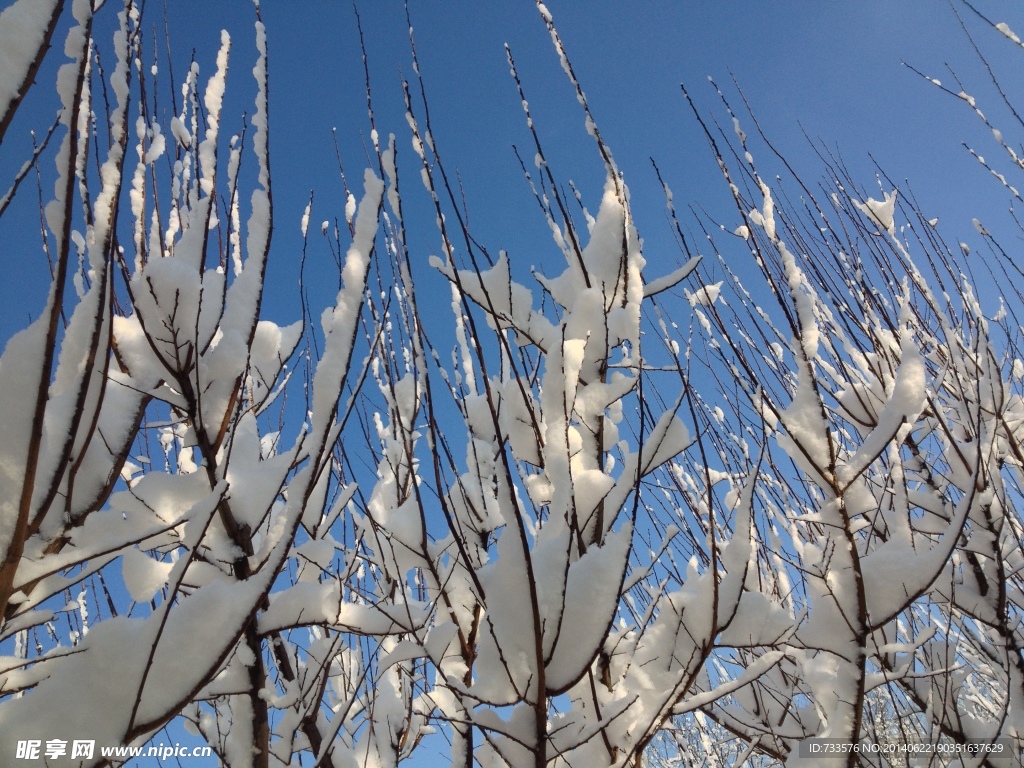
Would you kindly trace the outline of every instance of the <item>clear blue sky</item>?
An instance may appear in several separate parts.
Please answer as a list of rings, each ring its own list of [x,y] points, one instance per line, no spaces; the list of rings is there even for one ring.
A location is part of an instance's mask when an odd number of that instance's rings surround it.
[[[949,238],[971,240],[973,216],[988,222],[993,205],[1002,213],[1008,199],[959,144],[966,138],[990,158],[998,155],[990,137],[966,105],[934,89],[899,63],[904,60],[949,84],[944,62],[952,63],[989,111],[995,109],[986,78],[948,5],[922,2],[789,3],[646,3],[564,2],[549,5],[603,133],[629,182],[652,277],[671,269],[677,255],[664,222],[662,197],[647,158],[656,158],[680,205],[695,204],[729,216],[730,200],[702,136],[681,97],[678,83],[685,82],[705,110],[719,109],[705,77],[711,75],[731,92],[730,74],[740,83],[768,134],[813,182],[821,171],[799,129],[838,148],[866,186],[874,180],[869,154],[896,180],[910,179],[921,201],[951,227]],[[556,178],[576,180],[590,208],[596,207],[603,171],[577,105],[532,1],[511,3],[412,3],[412,17],[435,125],[435,137],[448,164],[460,168],[475,234],[490,248],[506,247],[523,268],[557,258],[510,148],[518,143],[528,162],[533,154],[501,45],[510,43]],[[337,126],[349,173],[357,172],[363,156],[354,136],[366,126],[351,10],[344,2],[325,12],[325,4],[269,5],[265,12],[275,50],[274,111],[280,246],[293,237],[309,186],[319,190],[313,221],[325,219],[338,183],[331,173],[330,127]],[[410,154],[398,87],[399,69],[411,76],[402,10],[396,1],[362,7],[381,132],[394,131],[407,158]],[[967,18],[1013,94],[1023,51]],[[411,240],[424,254],[439,247],[428,216]],[[990,4],[989,15],[1020,29],[1024,20],[999,16],[1002,6]]]
[[[685,82],[704,110],[718,109],[705,77],[711,75],[735,97],[729,75],[740,83],[768,134],[813,182],[821,172],[799,130],[839,148],[863,185],[872,185],[870,153],[895,180],[910,179],[927,212],[941,217],[951,239],[971,240],[973,216],[986,222],[1006,210],[1008,199],[959,144],[966,139],[992,158],[998,154],[989,136],[965,105],[929,86],[900,64],[902,59],[949,84],[944,62],[952,63],[987,110],[996,112],[988,82],[948,5],[933,2],[783,3],[640,2],[627,8],[616,0],[553,2],[549,5],[603,133],[629,183],[652,277],[671,269],[678,257],[663,217],[664,205],[648,159],[656,158],[680,208],[693,203],[728,218],[732,206],[700,132],[681,97],[678,83]],[[490,249],[506,248],[519,268],[542,267],[557,256],[510,147],[518,143],[528,161],[534,155],[504,57],[503,42],[511,45],[556,178],[576,180],[589,207],[596,208],[603,170],[533,2],[411,2],[411,13],[431,105],[435,137],[449,168],[461,172],[474,234]],[[336,127],[347,174],[357,184],[365,161],[362,142],[368,132],[360,57],[350,3],[265,1],[262,12],[268,27],[271,62],[271,144],[276,219],[267,310],[279,322],[299,317],[296,291],[299,220],[312,187],[317,195],[311,220],[311,264],[329,264],[330,254],[319,236],[319,222],[341,216],[342,204],[330,129]],[[178,80],[193,49],[204,80],[211,73],[221,27],[230,30],[234,45],[222,133],[237,130],[237,114],[251,109],[252,5],[241,0],[212,3],[186,0],[169,4]],[[400,154],[411,160],[398,75],[412,76],[403,7],[395,0],[360,4],[381,134],[397,133]],[[11,276],[0,295],[8,310],[0,326],[4,338],[41,308],[46,265],[40,250],[34,188],[30,184],[0,223],[5,245],[5,273]],[[0,153],[0,180],[4,189],[28,151],[27,129],[43,127],[56,104],[51,78],[63,47],[57,42],[28,104],[11,129]],[[1012,93],[1020,91],[1020,50],[967,14],[968,22]],[[427,281],[425,261],[439,246],[431,214],[417,221],[409,238]],[[978,6],[996,20],[1024,30],[1024,14],[1005,18],[1006,5],[992,2]],[[405,188],[415,206],[425,211],[422,189],[407,168]],[[116,7],[106,7],[100,28],[109,28]],[[161,24],[159,4],[150,3],[150,23]],[[159,61],[166,89],[166,65]]]

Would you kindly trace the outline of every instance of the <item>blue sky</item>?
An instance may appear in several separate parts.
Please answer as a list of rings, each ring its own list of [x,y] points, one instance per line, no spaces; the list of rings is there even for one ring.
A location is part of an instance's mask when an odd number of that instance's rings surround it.
[[[655,157],[680,206],[691,203],[730,216],[730,200],[699,129],[680,95],[679,82],[685,82],[703,110],[720,110],[705,78],[711,74],[736,99],[730,76],[740,84],[768,135],[812,182],[822,173],[800,131],[839,149],[863,185],[872,186],[874,173],[869,154],[898,182],[909,178],[921,201],[948,225],[951,239],[971,239],[971,219],[1006,209],[1006,196],[959,144],[966,139],[990,157],[998,154],[990,138],[968,107],[929,85],[899,63],[903,60],[948,83],[944,62],[950,61],[980,99],[989,96],[986,78],[948,6],[919,3],[784,3],[768,7],[753,3],[640,3],[626,11],[619,2],[552,3],[550,7],[601,129],[629,183],[653,276],[669,270],[677,256],[664,223],[662,197],[648,160]],[[501,45],[510,43],[556,178],[575,180],[591,208],[596,207],[603,172],[592,142],[583,130],[582,115],[532,2],[412,4],[412,16],[438,144],[449,167],[460,169],[475,234],[491,249],[508,248],[514,260],[541,267],[556,256],[510,147],[520,145],[528,162],[533,154]],[[341,4],[330,11],[266,7],[272,42],[278,34],[275,68],[275,161],[289,170],[276,176],[281,241],[292,237],[310,186],[319,191],[313,221],[327,218],[338,184],[331,168],[330,128],[336,125],[350,176],[357,175],[363,154],[354,134],[367,131],[351,9]],[[397,132],[400,150],[409,155],[398,85],[399,69],[411,76],[402,12],[397,3],[378,3],[363,10],[380,130]],[[1016,52],[1007,40],[967,19],[1013,93]],[[437,249],[438,238],[429,225],[412,232],[412,245],[425,252]],[[317,22],[331,34],[309,34]]]
[[[602,131],[627,179],[653,277],[671,269],[679,257],[664,220],[664,204],[648,158],[656,158],[681,210],[690,203],[729,218],[732,204],[697,125],[681,97],[679,83],[684,81],[703,111],[723,115],[705,78],[713,76],[737,103],[730,76],[740,84],[768,135],[809,179],[818,180],[821,170],[800,130],[840,150],[862,185],[873,185],[871,155],[895,180],[909,179],[928,214],[940,216],[951,239],[971,240],[973,216],[988,222],[1006,209],[1008,198],[959,144],[965,139],[990,156],[998,154],[990,137],[965,104],[937,91],[900,64],[902,59],[949,83],[943,62],[951,62],[987,111],[996,105],[986,77],[948,5],[919,2],[791,3],[639,3],[628,8],[612,0],[556,2],[549,5]],[[520,145],[528,162],[534,155],[502,47],[511,45],[555,178],[575,180],[590,208],[596,208],[604,171],[533,2],[410,4],[438,145],[449,169],[459,169],[475,234],[489,249],[507,248],[518,268],[542,267],[557,256],[511,150]],[[317,191],[311,223],[311,266],[332,261],[317,224],[341,215],[342,201],[330,130],[335,127],[347,173],[356,186],[366,163],[363,142],[368,133],[359,48],[350,3],[265,1],[271,59],[271,144],[276,220],[267,310],[275,321],[297,318],[298,223],[312,188]],[[211,73],[221,27],[234,38],[223,133],[238,129],[237,115],[251,108],[252,6],[242,0],[213,3],[185,0],[170,5],[171,38],[179,81],[193,49],[204,80]],[[400,155],[411,158],[401,99],[400,74],[412,76],[403,7],[394,0],[360,4],[380,133],[396,132]],[[8,311],[0,326],[5,338],[42,307],[46,266],[40,250],[34,188],[28,184],[2,221],[9,281],[0,291]],[[58,42],[0,153],[0,179],[9,180],[28,152],[28,128],[41,129],[57,104],[50,82],[62,48]],[[1018,49],[961,9],[1012,95],[1020,87]],[[428,284],[426,257],[440,246],[430,213],[411,228],[410,243]],[[426,198],[407,170],[405,187],[414,207],[426,212]],[[1003,5],[979,6],[994,19],[1024,29],[1024,20],[1001,16]],[[150,2],[150,23],[161,24],[159,8]],[[115,8],[102,12],[109,29]],[[327,293],[312,302],[320,307],[332,297]],[[54,167],[46,157],[44,175]]]

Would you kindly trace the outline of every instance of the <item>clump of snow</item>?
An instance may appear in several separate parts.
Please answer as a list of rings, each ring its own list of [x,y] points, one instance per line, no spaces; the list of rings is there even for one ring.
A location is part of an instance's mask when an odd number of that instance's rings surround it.
[[[866,216],[879,227],[893,236],[895,235],[894,210],[898,192],[895,190],[891,193],[884,193],[882,202],[869,197],[864,203],[851,198],[851,202]]]
[[[147,602],[166,584],[172,568],[172,563],[158,561],[136,548],[131,548],[124,553],[122,560],[122,570],[125,583],[133,600],[139,603]]]
[[[1000,22],[995,24],[995,28],[1005,36],[1016,44],[1021,45],[1021,40],[1005,22]]]
[[[718,300],[723,282],[722,281],[712,284],[706,285],[694,292],[685,292],[686,297],[691,307],[702,306],[711,306]]]

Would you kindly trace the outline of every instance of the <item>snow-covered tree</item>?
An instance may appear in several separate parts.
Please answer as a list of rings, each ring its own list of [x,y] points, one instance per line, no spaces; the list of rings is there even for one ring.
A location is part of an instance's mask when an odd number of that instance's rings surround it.
[[[14,741],[60,737],[116,745],[145,740],[174,717],[186,717],[227,765],[289,763],[296,738],[304,749],[321,747],[317,703],[328,694],[357,700],[368,688],[358,680],[359,652],[328,637],[303,649],[301,659],[283,632],[300,622],[268,595],[286,588],[287,564],[303,557],[297,531],[320,521],[338,431],[338,401],[348,375],[376,233],[383,183],[368,172],[335,306],[323,316],[324,346],[311,382],[307,422],[289,447],[259,424],[289,378],[285,365],[302,338],[301,322],[285,328],[259,319],[265,265],[273,227],[267,136],[266,33],[257,19],[257,96],[249,137],[257,169],[247,224],[241,226],[238,176],[245,143],[220,136],[221,108],[231,43],[225,32],[209,81],[202,85],[197,62],[189,70],[168,126],[153,120],[142,66],[140,9],[129,1],[120,13],[108,83],[116,102],[105,116],[94,95],[101,84],[90,3],[76,1],[58,82],[64,131],[53,200],[44,208],[55,272],[45,310],[31,326],[8,341],[0,366],[0,421],[4,444],[0,596],[4,637],[14,638],[14,655],[5,657],[1,739],[6,760],[15,753]],[[49,8],[23,0],[0,16],[3,50],[17,53],[22,35],[45,47],[53,23]],[[105,157],[96,173],[87,166],[93,142]],[[76,629],[63,633],[58,616],[77,611]],[[115,567],[127,589],[108,588],[106,579]],[[30,82],[34,51],[26,50],[25,81]],[[109,608],[102,622],[89,612],[97,604]],[[105,761],[98,752],[85,764]]]
[[[231,38],[193,59],[182,82],[167,84],[146,51],[142,7],[128,0],[118,12],[86,2],[18,0],[0,14],[0,140],[34,79],[62,15],[72,16],[56,86],[62,102],[53,154],[43,141],[0,204],[0,216],[26,176],[52,156],[55,190],[41,211],[53,277],[39,317],[5,343],[0,375],[0,763],[54,738],[112,746],[145,744],[168,727],[187,730],[226,766],[393,766],[444,738],[459,766],[812,765],[810,739],[895,745],[1003,744],[1019,763],[1023,689],[1020,498],[1022,389],[1017,293],[993,316],[931,221],[891,185],[868,195],[829,157],[823,192],[761,173],[740,118],[731,139],[695,110],[737,204],[724,231],[705,226],[713,256],[693,253],[665,188],[683,251],[678,269],[647,265],[626,185],[545,5],[537,3],[605,172],[594,215],[567,194],[549,165],[510,51],[507,56],[537,160],[531,184],[555,253],[526,285],[504,250],[495,257],[474,238],[432,125],[411,35],[414,81],[405,84],[406,138],[382,137],[370,108],[370,167],[346,200],[335,303],[284,327],[260,317],[274,217],[269,146],[267,33],[255,8],[255,105],[247,124],[224,111]],[[425,186],[438,252],[426,273],[409,234],[410,177]],[[422,310],[420,285],[431,278],[450,293],[450,323]],[[909,754],[848,753],[847,765],[919,764]],[[126,756],[68,751],[67,764],[114,765]],[[112,41],[101,38],[96,20],[117,14]]]

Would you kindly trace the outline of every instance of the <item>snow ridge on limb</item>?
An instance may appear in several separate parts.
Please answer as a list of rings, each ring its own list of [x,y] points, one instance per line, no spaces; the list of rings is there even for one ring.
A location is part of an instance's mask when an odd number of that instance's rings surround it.
[[[297,685],[298,660],[282,643],[281,632],[309,623],[302,616],[259,633],[256,620],[294,551],[298,523],[313,494],[303,479],[323,476],[335,438],[334,415],[349,363],[370,262],[382,186],[368,178],[368,214],[361,214],[322,372],[317,376],[318,392],[313,422],[315,455],[301,433],[292,451],[277,450],[278,436],[257,419],[269,405],[302,334],[301,323],[285,328],[257,319],[271,225],[269,165],[266,153],[266,33],[258,22],[256,148],[260,168],[248,256],[243,264],[233,232],[215,264],[217,197],[226,175],[218,173],[221,117],[229,41],[225,32],[213,76],[201,91],[196,63],[186,76],[186,106],[171,127],[170,197],[158,198],[154,187],[163,180],[153,163],[168,149],[159,126],[149,123],[146,91],[129,77],[141,64],[138,9],[130,4],[120,13],[111,81],[110,147],[95,179],[79,157],[87,148],[92,116],[89,5],[79,1],[67,49],[78,60],[63,70],[59,84],[69,136],[58,156],[57,200],[46,212],[58,240],[59,267],[44,318],[10,343],[3,367],[2,406],[12,413],[3,428],[23,431],[4,443],[22,454],[21,467],[4,466],[31,482],[4,489],[22,497],[23,523],[3,527],[22,540],[4,543],[4,637],[16,636],[28,673],[5,678],[1,716],[6,726],[31,721],[41,730],[49,726],[40,711],[91,711],[79,735],[113,744],[144,740],[175,716],[190,713],[220,755],[235,765],[268,765],[271,743],[267,664],[284,685]],[[76,652],[29,655],[25,634],[54,616],[45,606],[80,584],[81,628],[67,637]],[[108,619],[90,626],[92,600],[103,598],[117,612],[103,577],[122,560],[129,595],[150,607],[126,606],[149,617]],[[48,328],[65,307],[61,291],[72,241],[82,255],[77,304],[59,338]],[[127,144],[135,138],[138,162],[128,174],[131,225],[135,259],[116,250]],[[127,314],[112,311],[114,267],[120,266],[128,294]],[[309,744],[319,748],[315,717],[301,716],[295,722]],[[226,181],[235,199],[239,154],[234,138]],[[94,670],[111,668],[114,656],[124,675],[97,681]],[[78,234],[74,191],[83,201],[84,235]],[[337,609],[315,623],[342,626]],[[237,205],[231,204],[230,229],[238,231]],[[224,272],[229,259],[240,265],[232,280]],[[141,113],[131,133],[128,118],[133,106]],[[206,110],[203,129],[197,117],[200,95]],[[24,402],[39,392],[40,407],[35,411]]]
[[[458,333],[453,372],[440,372],[468,429],[464,463],[457,460],[434,420],[426,423],[438,485],[448,489],[441,499],[446,519],[445,535],[431,548],[421,536],[425,514],[392,495],[390,510],[373,509],[374,556],[391,574],[419,563],[421,581],[439,606],[437,620],[450,628],[442,657],[418,633],[414,644],[446,675],[430,686],[427,701],[453,727],[453,761],[518,765],[623,764],[636,758],[694,684],[718,633],[733,620],[751,553],[751,514],[732,536],[727,527],[715,528],[712,565],[703,574],[696,565],[682,589],[658,592],[650,612],[628,623],[631,590],[658,589],[650,568],[633,579],[631,559],[649,523],[639,520],[641,483],[674,462],[693,441],[678,414],[682,399],[642,427],[639,445],[632,446],[623,413],[630,403],[640,402],[644,376],[641,343],[644,261],[624,185],[587,109],[587,123],[609,165],[604,191],[585,244],[559,206],[540,204],[567,266],[561,274],[536,278],[562,310],[556,320],[542,315],[532,290],[515,280],[504,252],[487,268],[478,263],[481,252],[467,232],[425,121],[412,117],[413,146],[422,163],[422,178],[436,205],[444,255],[431,263],[451,281]],[[390,478],[413,461],[406,448],[402,464],[392,455],[379,475]],[[655,285],[658,293],[678,284],[693,268],[695,261]],[[390,441],[408,433],[392,410],[384,431]],[[496,360],[487,355],[479,313],[494,333]],[[538,145],[538,168],[550,174],[528,110],[527,125]],[[441,205],[447,194],[459,224],[451,227]],[[648,671],[664,664],[673,670],[666,680],[651,676]],[[427,381],[420,387],[431,414],[432,389]],[[468,266],[455,263],[460,238]]]
[[[44,58],[64,7],[64,0],[19,0],[0,12],[0,70],[4,73],[0,81],[0,143],[25,95],[34,82],[35,75]]]
[[[54,357],[69,257],[72,202],[78,142],[73,139],[79,121],[80,100],[88,69],[88,50],[92,16],[91,9],[80,3],[75,8],[76,25],[69,32],[65,49],[72,61],[61,66],[57,84],[63,107],[61,121],[68,129],[56,159],[58,178],[55,184],[55,198],[47,205],[46,220],[57,239],[57,263],[46,306],[39,319],[9,340],[4,355],[6,362],[0,359],[0,379],[0,402],[4,458],[0,462],[0,471],[5,474],[0,502],[0,617],[7,614],[17,567],[22,555],[33,515],[32,500],[40,455],[49,376]]]
[[[789,207],[781,178],[769,189],[736,122],[742,167],[732,168],[707,133],[733,191],[745,246],[773,290],[783,327],[769,325],[770,309],[757,303],[723,256],[720,260],[730,278],[706,326],[729,377],[743,385],[753,417],[762,422],[769,471],[757,473],[757,509],[769,536],[760,546],[759,591],[741,598],[743,622],[725,632],[719,641],[735,648],[732,662],[751,670],[772,658],[772,669],[736,688],[728,698],[703,703],[706,713],[749,749],[790,765],[813,764],[799,754],[806,739],[826,737],[883,743],[912,737],[891,730],[894,717],[917,738],[962,740],[1010,733],[1017,717],[1015,672],[967,625],[980,621],[993,639],[1022,609],[993,580],[1007,561],[1019,561],[1018,545],[1005,537],[1014,481],[995,467],[1017,441],[1003,408],[1015,408],[1012,379],[997,368],[992,326],[966,280],[958,274],[930,219],[908,208],[913,197],[884,193],[882,203],[858,191],[831,156],[824,196],[811,192],[787,166],[787,179],[800,185],[804,208]],[[733,630],[753,619],[765,629],[747,644]],[[983,689],[993,702],[984,716],[966,715]],[[795,481],[773,462],[778,449],[795,467]],[[958,664],[967,676],[954,683],[947,675]]]

